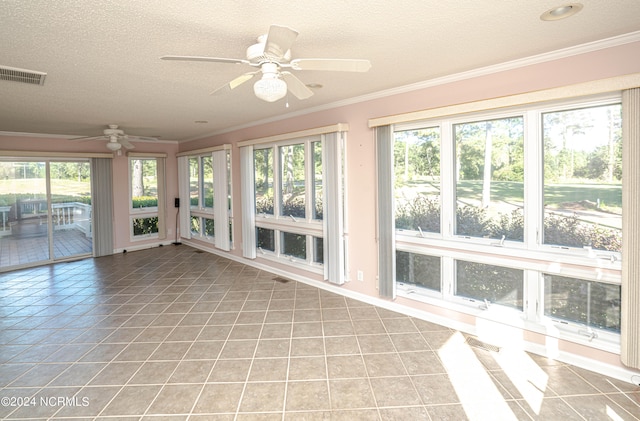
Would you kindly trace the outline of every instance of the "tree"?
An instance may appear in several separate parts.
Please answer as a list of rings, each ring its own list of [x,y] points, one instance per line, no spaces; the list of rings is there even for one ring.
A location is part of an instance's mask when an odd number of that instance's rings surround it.
[[[132,197],[139,197],[144,196],[144,186],[143,169],[143,165],[142,160],[138,159],[132,161]]]

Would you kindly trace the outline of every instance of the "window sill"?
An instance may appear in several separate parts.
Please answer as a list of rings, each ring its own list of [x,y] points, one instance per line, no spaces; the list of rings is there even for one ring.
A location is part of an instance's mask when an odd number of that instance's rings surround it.
[[[597,252],[593,250],[559,250],[555,248],[547,247],[536,250],[525,249],[524,245],[514,246],[510,244],[501,245],[493,245],[481,239],[471,239],[453,240],[438,238],[420,237],[396,234],[396,248],[401,251],[440,256],[466,260],[476,256],[486,263],[494,262],[499,265],[559,274],[567,274],[588,279],[596,279],[603,282],[619,284],[621,275],[621,260],[603,259],[596,257]]]
[[[257,258],[263,259],[272,262],[285,265],[294,268],[307,271],[313,273],[323,275],[324,273],[324,269],[323,265],[317,264],[314,263],[310,264],[305,261],[293,257],[285,256],[277,256],[273,253],[269,252],[262,252],[261,253],[259,249],[257,253]]]
[[[457,301],[446,301],[441,298],[430,295],[425,291],[420,292],[421,288],[407,285],[397,285],[397,297],[416,301],[463,314],[473,316],[477,319],[475,325],[477,329],[479,321],[485,321],[511,328],[515,328],[533,332],[552,338],[564,340],[588,347],[620,355],[620,335],[596,329],[597,337],[590,339],[586,336],[581,335],[577,332],[586,328],[573,323],[565,325],[546,318],[538,322],[524,319],[523,313],[513,309],[495,304],[486,309],[481,309],[477,306],[465,305]],[[500,338],[504,340],[511,340],[514,338]]]

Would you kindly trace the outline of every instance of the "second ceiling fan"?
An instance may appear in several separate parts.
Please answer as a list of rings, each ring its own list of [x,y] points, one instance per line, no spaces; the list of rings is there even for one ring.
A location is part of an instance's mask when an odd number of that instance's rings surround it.
[[[185,56],[165,55],[160,58],[164,60],[201,61],[237,64],[247,64],[260,70],[244,73],[211,93],[214,95],[229,92],[258,75],[262,74],[261,78],[254,84],[254,92],[257,97],[268,102],[274,102],[284,97],[288,91],[299,99],[306,99],[313,95],[313,91],[289,71],[282,69],[301,70],[367,72],[371,66],[369,60],[357,59],[291,59],[291,47],[298,35],[297,31],[284,26],[272,25],[269,30],[268,34],[260,36],[257,43],[247,48],[246,59],[242,59],[196,56]]]

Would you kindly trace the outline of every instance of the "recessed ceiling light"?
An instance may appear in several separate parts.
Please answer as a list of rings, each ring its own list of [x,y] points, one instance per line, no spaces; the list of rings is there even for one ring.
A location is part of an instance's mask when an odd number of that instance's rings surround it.
[[[571,3],[550,9],[541,15],[540,19],[544,21],[553,21],[567,18],[574,15],[579,12],[583,9],[583,5],[579,3]]]

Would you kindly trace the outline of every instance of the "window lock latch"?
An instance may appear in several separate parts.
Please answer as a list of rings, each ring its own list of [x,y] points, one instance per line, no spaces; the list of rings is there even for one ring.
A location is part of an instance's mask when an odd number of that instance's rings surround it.
[[[580,329],[579,331],[578,329],[578,334],[584,336],[588,337],[590,342],[595,338],[599,337],[598,336],[596,332],[591,329]]]
[[[506,235],[502,235],[502,236],[499,242],[494,242],[490,244],[493,246],[498,247],[502,247],[504,246],[505,236]]]
[[[608,260],[612,263],[616,262],[618,260],[616,256],[613,254],[597,254],[596,256],[601,259]]]
[[[484,299],[484,303],[479,306],[480,309],[483,310],[488,310],[490,307],[490,302],[486,299]]]

